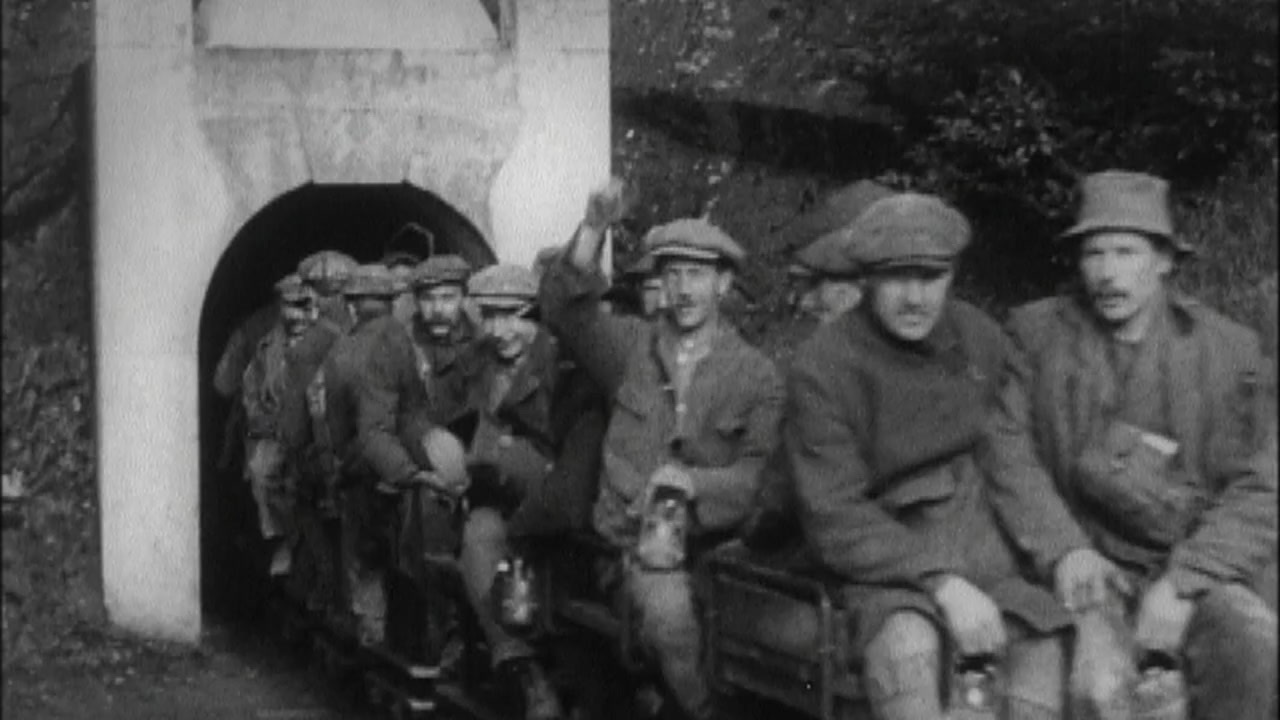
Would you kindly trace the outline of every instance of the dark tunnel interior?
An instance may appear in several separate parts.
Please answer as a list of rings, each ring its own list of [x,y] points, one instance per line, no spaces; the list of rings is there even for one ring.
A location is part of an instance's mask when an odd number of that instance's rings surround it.
[[[434,248],[405,246],[402,235],[390,249],[407,250],[425,258],[430,252],[459,254],[476,267],[494,263],[494,254],[479,231],[465,217],[437,196],[411,185],[307,185],[284,194],[259,211],[236,234],[215,269],[206,294],[199,329],[201,468],[201,569],[202,603],[206,615],[233,617],[257,611],[265,587],[257,584],[266,571],[247,561],[257,554],[252,541],[257,539],[255,511],[248,484],[241,478],[239,463],[221,471],[218,466],[227,414],[232,405],[213,390],[212,378],[219,358],[234,329],[257,309],[272,303],[274,282],[294,270],[301,259],[320,249],[341,250],[361,262],[375,262],[385,254],[394,235],[410,221],[432,232]]]

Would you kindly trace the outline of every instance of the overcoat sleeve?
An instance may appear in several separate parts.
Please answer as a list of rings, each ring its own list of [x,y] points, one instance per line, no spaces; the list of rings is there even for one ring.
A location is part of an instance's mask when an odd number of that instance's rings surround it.
[[[1010,339],[1002,337],[1004,361],[996,397],[996,406],[989,416],[988,427],[989,473],[989,495],[998,517],[1016,544],[1031,556],[1037,574],[1043,579],[1051,580],[1056,562],[1073,549],[1090,547],[1088,537],[1072,516],[1037,450],[1030,400],[1033,377],[1026,336],[1028,331],[1016,317],[1009,324]]]
[[[929,577],[951,570],[948,559],[927,546],[870,497],[871,471],[866,457],[867,399],[852,386],[836,393],[831,374],[811,357],[799,358],[789,375],[786,411],[782,431],[787,468],[795,481],[802,528],[825,565],[853,582],[873,584],[906,584],[927,589]],[[857,378],[839,378],[841,382],[858,383]]]
[[[404,373],[411,372],[413,360],[406,352],[413,353],[406,336],[404,343],[395,342],[389,333],[376,336],[378,347],[368,356],[369,360],[354,387],[356,430],[361,455],[383,481],[392,482],[403,480],[417,471],[418,467],[401,441],[398,430],[401,396],[408,386]]]
[[[649,336],[646,324],[637,318],[607,315],[600,307],[600,299],[608,284],[598,270],[583,270],[562,257],[550,263],[541,282],[539,298],[544,320],[578,364],[596,381],[609,397],[613,397],[622,383],[630,356],[639,350],[643,338]]]
[[[1277,548],[1277,442],[1274,419],[1267,416],[1269,402],[1262,384],[1264,359],[1251,337],[1229,373],[1234,388],[1214,400],[1219,403],[1206,448],[1211,485],[1219,491],[1189,537],[1174,547],[1167,569],[1168,576],[1181,594],[1194,595],[1220,582],[1248,583],[1263,564],[1275,557]]]

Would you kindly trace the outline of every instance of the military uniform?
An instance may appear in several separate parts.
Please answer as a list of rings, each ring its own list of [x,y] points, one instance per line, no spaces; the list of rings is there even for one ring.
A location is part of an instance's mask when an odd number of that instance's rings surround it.
[[[770,361],[750,346],[721,318],[704,356],[689,368],[678,337],[664,316],[654,321],[603,314],[598,302],[607,284],[597,270],[576,267],[566,258],[553,263],[542,280],[541,296],[546,319],[583,368],[602,386],[613,404],[602,450],[603,471],[593,517],[596,530],[628,554],[636,545],[652,478],[664,467],[678,467],[693,489],[693,548],[710,544],[733,530],[749,509],[762,463],[775,440],[782,395],[780,382]],[[664,677],[689,714],[707,714],[710,696],[698,668],[702,642],[687,571],[649,572],[634,564],[625,581],[628,594],[640,611],[641,638],[657,653]],[[654,229],[647,238],[648,250],[660,260],[667,254],[738,265],[745,254],[731,238],[704,221],[682,220]],[[687,387],[676,390],[676,377],[688,376]]]
[[[1157,579],[1171,583],[1179,598],[1195,604],[1181,647],[1193,718],[1269,718],[1274,689],[1276,641],[1275,616],[1247,586],[1276,553],[1277,516],[1276,441],[1262,385],[1266,372],[1256,334],[1165,288],[1153,296],[1151,322],[1136,345],[1114,339],[1082,296],[1066,295],[1036,302],[1013,311],[1009,328],[1020,352],[1011,367],[994,444],[997,472],[1058,497],[1078,525],[1073,531],[1121,568],[1141,598]],[[1066,234],[1071,240],[1099,231],[1131,231],[1165,243],[1179,256],[1192,248],[1172,232],[1164,183],[1150,176],[1114,171],[1086,177],[1079,223]],[[1076,667],[1104,666],[1107,655],[1122,658],[1119,667],[1133,668],[1132,639],[1097,644],[1084,635]],[[1049,573],[1061,543],[1031,524],[1018,528],[1014,537],[1032,552],[1042,573]],[[1103,609],[1122,636],[1130,635],[1134,607]],[[1078,677],[1075,686],[1085,692],[1109,692]],[[1081,700],[1111,702],[1111,698],[1092,696]]]

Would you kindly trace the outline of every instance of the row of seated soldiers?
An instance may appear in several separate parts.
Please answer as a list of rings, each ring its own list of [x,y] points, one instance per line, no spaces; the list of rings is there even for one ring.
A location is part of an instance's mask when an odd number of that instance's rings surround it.
[[[455,381],[435,376],[423,340],[462,336],[456,325],[422,337],[388,316],[397,287],[374,268],[354,268],[343,292],[356,326],[334,335],[326,360],[297,365],[324,378],[326,411],[350,416],[327,426],[344,478],[368,478],[339,502],[356,509],[420,485],[449,509],[469,483],[509,490],[505,502],[468,502],[458,557],[495,664],[517,669],[530,718],[558,717],[561,709],[531,647],[495,623],[487,599],[498,563],[521,534],[588,525],[622,552],[617,575],[642,640],[661,672],[669,712],[702,719],[716,712],[701,663],[704,651],[692,571],[708,551],[738,535],[758,549],[789,533],[839,586],[853,618],[849,642],[875,718],[939,718],[949,713],[942,690],[954,658],[985,659],[1001,667],[1007,717],[1136,717],[1157,692],[1185,692],[1191,718],[1266,718],[1274,713],[1276,650],[1274,589],[1258,594],[1274,577],[1277,526],[1274,373],[1254,334],[1174,290],[1169,279],[1196,248],[1174,231],[1165,181],[1140,173],[1108,171],[1084,178],[1077,221],[1047,251],[1067,253],[1078,272],[1071,291],[1015,309],[1006,328],[950,294],[958,257],[972,239],[968,220],[940,198],[860,183],[834,196],[813,215],[813,240],[795,258],[803,305],[823,322],[797,350],[785,374],[737,334],[720,309],[747,254],[734,239],[704,219],[680,219],[649,231],[644,244],[661,288],[661,306],[651,319],[609,312],[603,300],[610,286],[599,266],[605,230],[626,212],[626,194],[618,181],[592,194],[581,227],[536,273],[501,264],[478,272],[464,286],[484,318]],[[447,414],[431,417],[432,398],[462,398],[480,416],[459,473],[436,429],[450,424]],[[376,587],[355,577],[347,583],[357,617],[378,618],[358,596]],[[347,345],[360,363],[341,361]]]

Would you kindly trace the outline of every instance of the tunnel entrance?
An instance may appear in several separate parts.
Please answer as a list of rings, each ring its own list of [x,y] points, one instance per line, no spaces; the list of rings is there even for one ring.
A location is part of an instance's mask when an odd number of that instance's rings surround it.
[[[388,249],[405,250],[425,258],[431,252],[460,254],[475,267],[492,264],[496,257],[477,228],[456,210],[435,195],[411,185],[308,185],[282,195],[254,215],[229,243],[212,275],[201,313],[199,341],[201,603],[205,617],[236,618],[256,613],[265,590],[265,565],[257,530],[255,510],[248,483],[242,479],[242,442],[238,439],[232,462],[220,468],[226,420],[233,403],[214,390],[212,380],[217,363],[234,330],[251,315],[274,301],[273,286],[278,279],[295,270],[300,259],[325,248],[345,252],[361,262],[376,262]],[[411,221],[423,227],[435,237],[431,245],[396,233]]]

